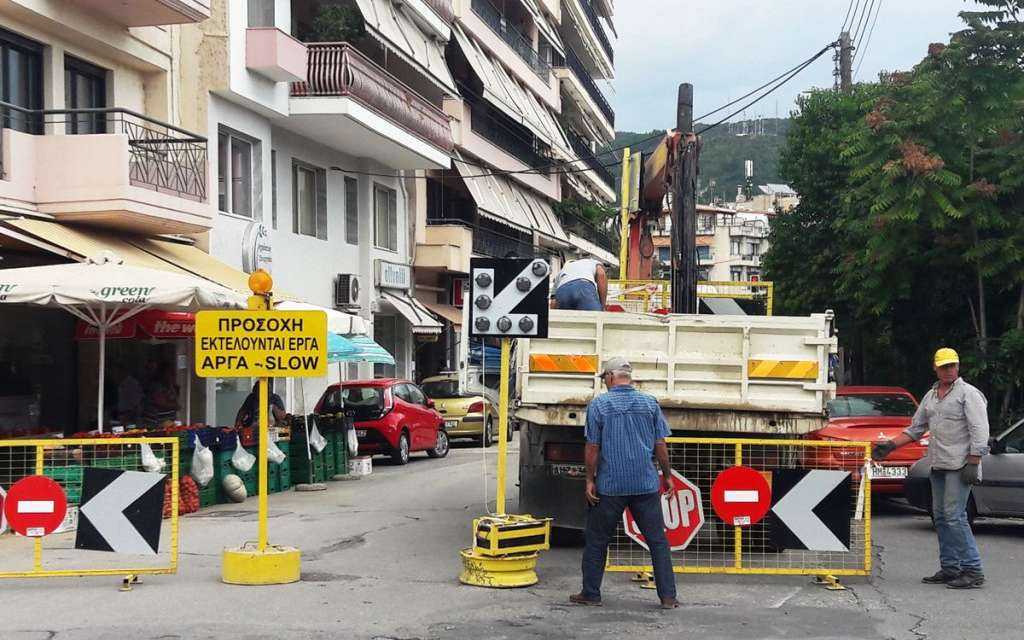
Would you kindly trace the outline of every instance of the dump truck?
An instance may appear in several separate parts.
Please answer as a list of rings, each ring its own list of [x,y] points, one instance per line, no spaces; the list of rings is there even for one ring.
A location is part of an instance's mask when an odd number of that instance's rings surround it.
[[[826,406],[836,393],[829,374],[830,356],[837,348],[832,312],[800,317],[761,316],[667,315],[551,310],[547,339],[518,339],[515,357],[514,415],[520,426],[519,512],[553,518],[556,528],[581,529],[584,524],[584,428],[588,403],[603,390],[599,374],[602,363],[612,356],[626,357],[632,364],[635,387],[657,398],[674,436],[777,438],[798,438],[826,426]]]

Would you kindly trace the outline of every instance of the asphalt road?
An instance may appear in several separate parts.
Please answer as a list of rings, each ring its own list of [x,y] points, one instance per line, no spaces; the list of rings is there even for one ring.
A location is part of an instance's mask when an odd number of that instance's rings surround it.
[[[495,452],[462,447],[440,462],[419,455],[404,469],[380,462],[369,479],[331,484],[326,492],[281,494],[272,496],[270,530],[273,542],[299,546],[303,551],[303,582],[273,587],[231,587],[220,583],[220,549],[255,537],[255,500],[182,518],[182,554],[178,575],[149,577],[131,593],[120,593],[115,577],[0,581],[0,639],[186,638],[267,639],[291,638],[512,639],[610,637],[732,639],[1004,639],[1021,637],[1024,522],[980,522],[977,528],[990,582],[984,590],[960,592],[920,584],[920,577],[936,569],[935,539],[927,518],[895,503],[879,503],[874,522],[876,574],[870,579],[849,580],[846,592],[827,591],[800,577],[679,576],[681,609],[666,612],[655,608],[655,593],[637,588],[624,574],[608,574],[604,590],[605,606],[599,609],[568,606],[567,596],[579,589],[579,547],[562,547],[543,554],[539,564],[540,584],[526,589],[495,591],[459,585],[459,549],[471,543],[470,520],[483,510],[485,465],[488,488],[493,495]],[[0,569],[24,561],[25,547],[0,539]],[[76,559],[72,548],[46,556],[58,565]],[[70,536],[51,542],[68,548]]]

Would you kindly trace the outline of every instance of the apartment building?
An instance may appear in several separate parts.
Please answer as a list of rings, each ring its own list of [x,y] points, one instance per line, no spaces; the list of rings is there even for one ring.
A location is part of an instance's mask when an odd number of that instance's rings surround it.
[[[768,238],[772,213],[754,211],[739,211],[735,209],[706,205],[697,205],[696,246],[700,281],[724,282],[759,281],[762,276],[761,258],[769,248]],[[671,218],[666,212],[663,229],[655,232],[652,237],[655,255],[652,277],[656,279],[669,279],[671,271]]]
[[[444,99],[444,110],[450,117],[455,149],[452,170],[426,171],[426,194],[416,220],[415,278],[418,298],[446,322],[444,339],[420,352],[421,370],[452,370],[458,363],[457,327],[461,322],[462,293],[471,257],[544,257],[557,269],[565,259],[587,255],[617,266],[616,250],[607,231],[574,216],[561,203],[577,199],[588,202],[615,202],[614,178],[594,155],[594,148],[614,138],[614,114],[598,83],[613,78],[614,53],[607,30],[612,25],[613,7],[609,0],[453,0],[452,38],[447,47],[447,63],[458,93]]]

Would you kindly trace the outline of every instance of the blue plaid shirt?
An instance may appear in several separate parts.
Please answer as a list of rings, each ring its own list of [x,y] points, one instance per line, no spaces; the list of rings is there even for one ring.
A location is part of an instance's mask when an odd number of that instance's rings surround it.
[[[655,398],[628,385],[619,385],[592,400],[588,408],[585,432],[587,443],[600,445],[600,455],[597,476],[597,490],[599,494],[613,496],[649,494],[659,491],[658,473],[653,460],[655,443],[672,434]]]

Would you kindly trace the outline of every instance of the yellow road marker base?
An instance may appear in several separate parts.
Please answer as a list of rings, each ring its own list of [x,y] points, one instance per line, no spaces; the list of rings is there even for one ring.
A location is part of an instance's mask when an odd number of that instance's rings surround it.
[[[278,546],[268,546],[261,552],[254,543],[247,543],[241,547],[223,549],[222,581],[227,584],[246,585],[272,585],[299,582],[301,573],[301,557],[300,550],[292,547]]]
[[[474,540],[474,550],[477,554],[495,557],[546,550],[550,548],[551,519],[535,518],[530,515],[501,515],[478,518],[473,520]]]
[[[535,570],[538,552],[492,557],[480,554],[477,549],[463,549],[461,553],[464,568],[459,577],[460,582],[468,585],[491,588],[513,588],[531,586],[539,581]]]

